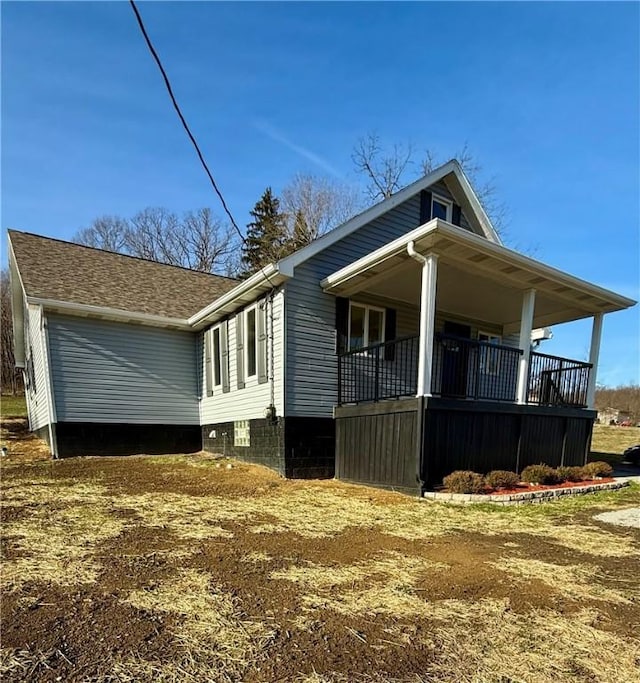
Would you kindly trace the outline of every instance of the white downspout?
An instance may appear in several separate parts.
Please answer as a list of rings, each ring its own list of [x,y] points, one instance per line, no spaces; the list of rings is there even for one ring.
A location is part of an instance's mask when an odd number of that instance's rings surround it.
[[[414,242],[410,241],[407,245],[407,254],[422,265],[421,295],[420,306],[420,327],[417,396],[430,396],[432,383],[433,345],[435,326],[435,318],[437,275],[437,266],[438,256],[434,253],[430,253],[426,256],[416,251]]]

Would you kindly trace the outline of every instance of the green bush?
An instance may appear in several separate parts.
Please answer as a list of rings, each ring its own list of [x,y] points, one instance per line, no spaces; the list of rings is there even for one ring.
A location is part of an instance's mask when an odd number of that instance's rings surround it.
[[[500,470],[495,470],[486,475],[485,480],[488,486],[494,489],[506,488],[507,489],[513,489],[519,484],[520,478],[515,472]]]
[[[578,482],[584,480],[584,471],[582,467],[574,466],[561,466],[556,469],[559,481],[574,482]]]
[[[470,471],[455,471],[444,477],[443,484],[449,492],[456,493],[475,494],[484,492],[484,479],[480,474]]]
[[[613,472],[613,468],[607,463],[603,461],[594,461],[586,464],[582,469],[584,473],[584,478],[591,479],[598,477],[610,477]]]
[[[531,465],[527,467],[522,471],[521,476],[522,481],[534,484],[553,484],[558,483],[558,476],[555,470],[547,465],[541,463],[537,465]]]

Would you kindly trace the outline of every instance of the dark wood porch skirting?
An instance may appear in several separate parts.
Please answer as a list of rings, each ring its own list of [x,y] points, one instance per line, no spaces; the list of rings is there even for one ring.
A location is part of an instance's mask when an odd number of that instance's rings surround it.
[[[462,469],[486,473],[496,468],[520,472],[526,465],[544,462],[551,466],[584,464],[589,450],[595,412],[582,409],[509,404],[493,402],[425,398],[421,422],[420,399],[391,400],[336,408],[336,476],[341,479],[384,487],[417,492],[440,485],[444,476],[455,470]]]
[[[420,400],[413,398],[335,407],[336,436],[336,477],[342,480],[415,493],[420,491],[417,449],[418,445],[418,421]]]
[[[135,424],[84,423],[60,422],[54,425],[57,445],[58,457],[87,456],[91,455],[100,456],[144,454],[192,453],[201,450],[202,445],[199,425]]]

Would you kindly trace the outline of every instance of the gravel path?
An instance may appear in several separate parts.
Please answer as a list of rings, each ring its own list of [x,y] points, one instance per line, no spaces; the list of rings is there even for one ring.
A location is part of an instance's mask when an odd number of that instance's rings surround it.
[[[629,527],[640,528],[640,508],[630,508],[626,509],[602,513],[594,516],[594,519],[608,523]]]

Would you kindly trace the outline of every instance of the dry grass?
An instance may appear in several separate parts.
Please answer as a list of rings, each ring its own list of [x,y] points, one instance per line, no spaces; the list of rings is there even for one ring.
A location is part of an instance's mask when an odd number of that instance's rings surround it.
[[[632,445],[640,443],[640,428],[636,427],[619,427],[603,425],[594,425],[591,449],[593,453],[599,453],[620,454],[627,448]],[[591,456],[591,460],[596,459]]]
[[[163,675],[173,677],[177,672],[185,675],[196,674],[205,668],[212,680],[237,680],[249,663],[268,645],[273,635],[262,622],[247,619],[238,608],[236,601],[213,583],[209,574],[188,568],[157,588],[133,591],[127,598],[127,602],[139,609],[151,612],[166,612],[178,615],[181,619],[173,634],[185,654],[182,661],[168,665]],[[147,669],[154,664],[132,660],[121,662],[120,667],[123,676],[126,670],[134,681],[140,673],[140,666]]]
[[[302,595],[303,601],[309,610],[328,609],[352,616],[361,616],[369,614],[387,614],[397,617],[410,617],[432,614],[427,604],[416,595],[415,587],[420,577],[429,572],[446,570],[448,565],[413,556],[408,556],[395,552],[389,552],[376,559],[361,563],[337,567],[316,565],[311,563],[273,572],[270,578],[289,581],[299,584],[305,591]]]
[[[579,601],[584,600],[595,600],[606,601],[621,604],[632,604],[631,596],[628,591],[622,592],[608,588],[597,582],[601,574],[597,566],[584,564],[576,565],[560,565],[529,558],[504,557],[496,562],[490,563],[495,567],[512,575],[523,581],[537,580],[541,581],[557,592],[570,599]]]
[[[27,582],[48,582],[66,586],[95,582],[101,564],[93,557],[94,546],[101,541],[118,536],[125,526],[123,521],[110,515],[107,506],[95,504],[86,506],[79,504],[59,509],[55,506],[34,508],[24,519],[4,524],[3,537],[12,543],[21,552],[13,559],[4,561],[0,581],[2,589],[14,589]]]
[[[564,681],[596,681],[600,683],[618,683],[638,680],[639,643],[628,641],[596,627],[600,615],[594,610],[584,610],[568,618],[550,610],[535,610],[526,614],[519,614],[512,611],[506,601],[485,601],[474,603],[456,601],[450,605],[447,616],[431,631],[427,641],[436,655],[432,665],[423,672],[426,681],[455,681],[461,683],[485,683],[503,681],[516,681],[542,683],[556,683]]]

